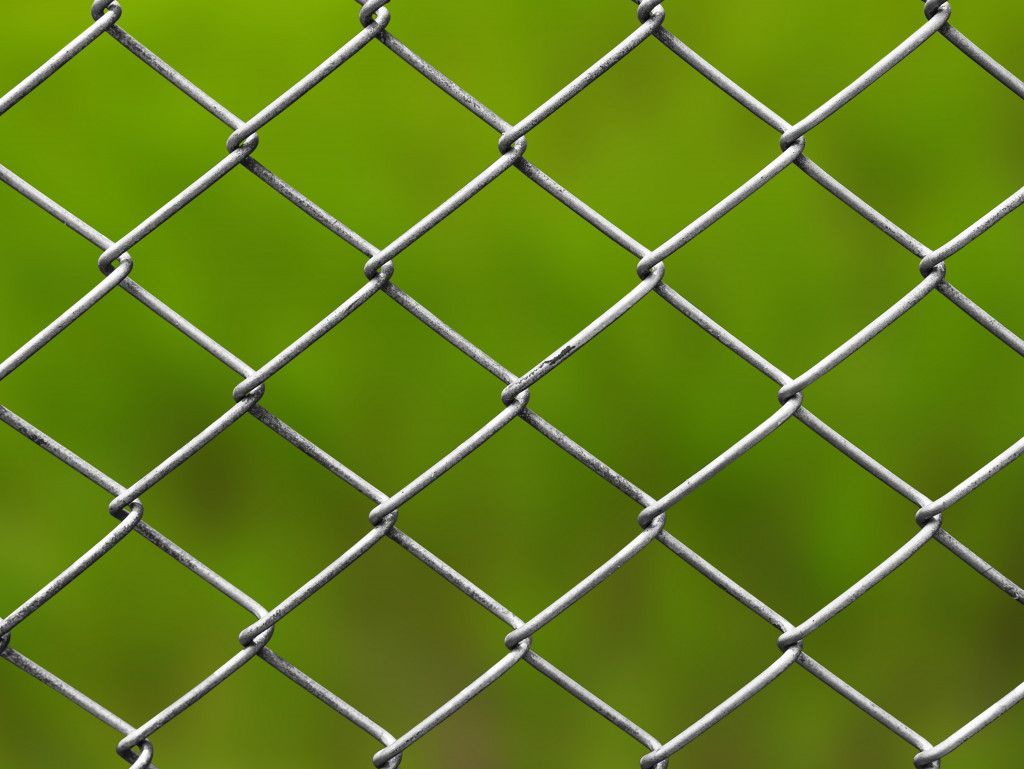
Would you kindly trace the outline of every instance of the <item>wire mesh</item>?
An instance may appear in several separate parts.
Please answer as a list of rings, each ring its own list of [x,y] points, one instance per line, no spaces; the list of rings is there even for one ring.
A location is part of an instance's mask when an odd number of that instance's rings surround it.
[[[357,11],[361,28],[326,60],[249,119],[242,120],[131,35],[120,23],[127,8],[112,0],[92,3],[92,24],[0,99],[2,116],[89,47],[115,41],[231,130],[223,158],[147,218],[116,239],[107,236],[1,165],[0,179],[98,249],[101,280],[0,364],[2,380],[119,288],[238,375],[230,406],[208,426],[138,479],[121,483],[2,405],[0,420],[111,496],[108,509],[117,522],[107,534],[19,606],[8,607],[0,624],[0,656],[122,734],[115,749],[132,767],[152,767],[160,730],[257,657],[375,739],[382,747],[369,758],[376,767],[396,767],[418,741],[515,667],[531,667],[640,744],[640,767],[664,767],[671,757],[793,667],[802,668],[909,744],[908,763],[929,769],[1024,698],[1022,683],[948,735],[925,737],[811,657],[803,647],[810,636],[934,540],[1015,601],[1024,602],[1023,590],[944,529],[942,514],[1024,453],[1023,438],[935,499],[928,497],[805,408],[804,392],[932,294],[939,294],[1015,353],[1024,355],[1024,341],[946,280],[946,261],[1024,203],[1022,188],[938,248],[931,249],[845,187],[805,153],[807,136],[923,45],[949,44],[1018,97],[1024,98],[1024,83],[950,24],[951,4],[925,0],[923,24],[855,81],[792,125],[691,49],[665,26],[666,12],[659,0],[636,2],[636,30],[525,117],[509,123],[389,32],[392,10],[387,0],[367,0]],[[665,281],[667,260],[792,165],[919,260],[920,281],[888,309],[808,369],[791,377],[710,317]],[[638,47],[660,45],[779,134],[779,154],[736,189],[656,248],[650,249],[589,206],[527,159],[527,135]],[[797,420],[841,454],[916,507],[917,532],[880,563],[809,617],[785,618],[667,530],[669,510],[786,423]],[[523,374],[515,374],[395,284],[396,259],[410,246],[504,174],[521,174],[637,261],[635,287]],[[648,494],[530,408],[530,389],[642,301],[665,303],[778,386],[778,405],[734,444],[661,497]],[[498,134],[497,159],[398,237],[380,249],[255,159],[259,131],[369,46],[383,47],[437,88],[436,99],[450,98]],[[639,532],[595,570],[535,615],[523,620],[398,527],[400,508],[515,420],[521,420],[639,506]],[[384,493],[260,404],[266,388],[280,371],[369,302],[384,302],[386,297],[500,382],[500,407],[491,419],[393,494]],[[365,257],[365,284],[271,359],[254,367],[134,281],[130,250],[239,166]],[[775,660],[700,718],[659,739],[532,649],[533,637],[647,547],[661,547],[779,631]],[[461,690],[405,731],[383,726],[271,649],[273,631],[288,615],[387,538],[508,626],[504,653]],[[133,532],[249,612],[255,620],[238,635],[240,650],[146,720],[129,722],[20,653],[17,628]],[[141,497],[224,432],[248,415],[369,500],[369,525],[363,535],[274,607],[265,607],[146,522]]]

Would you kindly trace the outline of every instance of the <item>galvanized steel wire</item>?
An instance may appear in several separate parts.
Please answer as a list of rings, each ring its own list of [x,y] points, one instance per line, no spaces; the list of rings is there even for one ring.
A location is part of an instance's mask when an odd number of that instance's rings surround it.
[[[160,729],[256,657],[271,666],[380,742],[382,748],[369,758],[376,767],[398,767],[406,750],[516,665],[530,666],[637,741],[640,767],[666,767],[669,758],[795,665],[803,668],[908,743],[907,764],[930,768],[1024,698],[1024,682],[949,735],[923,736],[813,659],[805,649],[805,640],[933,540],[1016,601],[1024,603],[1024,591],[943,529],[944,512],[1024,453],[1023,438],[937,499],[929,498],[834,430],[803,405],[805,391],[932,293],[938,293],[1014,351],[1024,356],[1024,341],[946,280],[946,261],[1024,202],[1024,187],[940,247],[929,248],[854,194],[807,155],[807,135],[921,46],[949,44],[964,54],[964,66],[978,66],[1022,99],[1024,83],[950,25],[951,3],[926,0],[922,24],[859,78],[802,119],[792,125],[695,52],[665,26],[666,12],[659,0],[636,3],[637,28],[599,60],[522,119],[512,123],[488,108],[388,31],[392,10],[387,0],[368,0],[356,11],[362,28],[321,64],[248,120],[239,118],[127,32],[120,22],[130,17],[131,2],[96,0],[91,7],[92,21],[81,34],[0,99],[2,116],[88,47],[109,36],[230,129],[223,158],[129,232],[116,238],[100,232],[1,165],[0,179],[99,249],[100,278],[92,289],[0,363],[0,380],[9,375],[115,289],[123,290],[239,376],[223,415],[140,478],[121,483],[1,405],[2,421],[110,494],[109,512],[117,521],[109,533],[19,606],[6,607],[0,626],[0,655],[121,734],[115,750],[134,768],[152,767]],[[803,373],[785,373],[699,309],[665,281],[666,260],[789,167],[794,166],[918,259],[921,281],[891,307]],[[779,134],[779,153],[734,191],[658,247],[646,247],[559,184],[527,159],[528,134],[640,45],[663,46]],[[915,504],[917,531],[890,556],[809,617],[785,618],[675,537],[667,528],[671,508],[789,420],[797,420],[890,489]],[[521,173],[637,260],[637,285],[547,357],[521,375],[513,373],[395,284],[396,257],[502,174]],[[476,117],[497,134],[497,159],[396,239],[379,249],[256,160],[257,132],[367,46],[382,45]],[[666,303],[777,385],[778,404],[740,440],[660,499],[646,493],[529,408],[531,388],[641,301]],[[639,505],[639,532],[599,568],[533,617],[523,620],[398,528],[399,508],[516,419],[522,420]],[[270,412],[260,402],[274,375],[366,303],[392,300],[498,380],[501,407],[487,423],[401,489],[386,495]],[[776,660],[698,720],[658,739],[531,649],[532,637],[648,546],[664,547],[780,632]],[[271,359],[257,366],[243,360],[133,280],[132,248],[236,167],[245,169],[364,256],[366,284]],[[384,539],[391,540],[510,628],[492,666],[412,727],[394,733],[270,649],[274,626]],[[17,627],[132,532],[140,536],[250,613],[254,621],[239,633],[240,650],[142,723],[129,723],[18,651]],[[251,416],[370,501],[367,533],[278,605],[267,609],[145,522],[141,496],[236,422]]]

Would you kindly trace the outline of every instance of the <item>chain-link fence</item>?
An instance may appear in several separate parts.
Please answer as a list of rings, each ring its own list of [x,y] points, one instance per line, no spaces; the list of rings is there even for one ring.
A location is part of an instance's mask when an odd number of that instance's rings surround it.
[[[13,373],[86,313],[120,289],[238,375],[229,409],[137,480],[121,483],[7,407],[0,407],[4,423],[110,494],[109,511],[118,524],[19,606],[6,606],[0,628],[0,656],[121,734],[116,751],[135,768],[151,766],[162,729],[257,657],[378,741],[382,747],[368,759],[377,767],[397,767],[408,750],[414,759],[417,743],[473,699],[512,670],[529,666],[640,744],[636,754],[642,767],[664,767],[670,758],[794,667],[802,668],[909,744],[907,766],[932,767],[1024,698],[1022,683],[950,733],[922,735],[809,655],[808,638],[933,541],[1019,603],[1024,601],[1023,590],[943,528],[943,513],[1024,453],[1023,438],[936,498],[930,498],[804,407],[804,392],[931,295],[937,293],[1014,352],[1024,355],[1024,341],[946,280],[946,261],[1024,202],[1024,190],[1012,195],[938,248],[930,248],[856,195],[805,154],[807,136],[922,46],[951,46],[963,54],[962,67],[978,67],[1022,99],[1024,83],[950,24],[951,4],[925,0],[923,24],[854,82],[792,125],[669,32],[660,0],[643,0],[636,5],[636,29],[567,85],[518,121],[510,123],[388,31],[393,11],[386,0],[369,0],[357,12],[362,27],[331,56],[248,120],[241,119],[125,30],[131,4],[99,0],[91,5],[94,23],[0,99],[2,116],[87,49],[116,42],[231,130],[224,157],[126,234],[113,239],[2,165],[3,182],[99,249],[101,280],[0,364],[0,380]],[[667,259],[730,213],[792,165],[920,261],[920,281],[881,314],[806,370],[790,376],[709,316],[665,280]],[[676,66],[691,68],[780,135],[780,153],[736,189],[652,250],[589,206],[528,159],[527,136],[639,46],[662,46],[677,57]],[[784,425],[797,420],[841,454],[916,507],[917,531],[887,557],[810,616],[785,618],[667,529],[672,508]],[[452,99],[499,135],[497,159],[401,235],[379,249],[328,211],[256,160],[258,132],[344,65],[371,47],[384,48],[437,88],[435,99]],[[641,302],[666,304],[778,386],[778,406],[736,442],[663,496],[650,495],[530,408],[530,390]],[[521,174],[637,261],[635,286],[529,370],[518,375],[471,341],[473,329],[453,328],[395,283],[396,258],[449,216],[471,216],[457,211],[501,176]],[[536,614],[524,620],[397,526],[401,508],[517,419],[522,421],[639,506],[639,532],[601,565]],[[386,494],[268,410],[260,401],[278,373],[367,304],[390,300],[495,378],[501,403],[491,419],[394,493]],[[365,256],[365,284],[264,364],[251,365],[133,279],[132,249],[238,167],[249,172],[297,209]],[[779,632],[775,660],[695,721],[657,737],[531,647],[536,635],[648,547],[665,549],[678,557],[677,569],[693,569]],[[271,649],[272,634],[300,606],[382,542],[392,541],[506,625],[505,651],[453,696],[436,695],[437,707],[409,729],[379,722]],[[175,700],[145,719],[129,721],[27,657],[18,641],[20,625],[134,532],[251,614],[255,620],[237,636],[241,649],[215,669],[198,674]],[[268,609],[152,526],[144,516],[142,496],[247,415],[369,500],[369,527],[324,568],[310,567],[306,584],[290,586],[288,598]],[[486,540],[481,549],[500,547],[500,541]]]

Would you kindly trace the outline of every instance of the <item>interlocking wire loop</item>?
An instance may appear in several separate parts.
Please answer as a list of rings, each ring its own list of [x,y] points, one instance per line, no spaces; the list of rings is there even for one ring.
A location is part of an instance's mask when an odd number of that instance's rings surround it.
[[[108,510],[119,521],[104,537],[18,607],[0,607],[0,657],[60,693],[122,735],[115,749],[132,767],[151,767],[162,728],[256,657],[286,676],[378,741],[382,748],[367,758],[377,767],[395,768],[420,739],[518,664],[532,667],[638,742],[637,761],[642,768],[665,767],[669,758],[793,667],[799,665],[908,743],[907,766],[931,767],[1024,698],[1023,683],[951,734],[930,742],[809,656],[804,646],[815,632],[934,540],[1016,601],[1024,602],[1024,591],[944,530],[943,513],[1024,453],[1024,437],[937,499],[930,499],[838,433],[804,407],[804,392],[931,294],[943,296],[1014,351],[1024,356],[1024,341],[947,282],[947,263],[956,253],[1024,202],[1024,187],[942,246],[931,250],[856,196],[805,154],[813,131],[919,48],[940,36],[1016,95],[1024,99],[1024,83],[950,25],[951,3],[925,0],[925,22],[859,78],[802,119],[790,124],[690,49],[667,28],[661,0],[636,0],[636,29],[572,81],[516,123],[507,121],[449,79],[387,30],[393,14],[402,13],[401,1],[368,0],[355,12],[360,28],[321,64],[248,120],[241,120],[129,34],[121,24],[131,13],[132,1],[95,0],[89,9],[93,20],[80,35],[0,99],[0,117],[88,47],[109,36],[230,129],[223,158],[121,238],[109,238],[1,165],[0,180],[99,248],[98,266],[103,277],[79,300],[0,363],[1,381],[117,288],[123,290],[239,375],[238,384],[225,396],[223,414],[139,479],[124,485],[1,405],[0,420],[111,495]],[[920,260],[921,280],[892,306],[804,372],[791,377],[703,313],[666,282],[667,259],[793,165]],[[659,246],[649,249],[607,220],[533,164],[527,154],[528,134],[640,45],[661,45],[779,134],[779,152],[741,186]],[[669,533],[670,512],[675,505],[790,420],[796,420],[919,509],[904,541],[892,554],[808,618],[786,619]],[[638,260],[636,285],[578,333],[523,374],[515,375],[392,282],[402,252],[503,174],[522,174]],[[258,131],[371,44],[384,47],[498,133],[497,159],[388,245],[378,249],[257,161]],[[766,401],[763,421],[663,497],[653,498],[530,409],[530,389],[640,302],[662,300],[775,383],[778,406]],[[598,568],[528,620],[520,618],[397,527],[400,508],[516,419],[522,420],[639,505],[639,532]],[[531,649],[534,636],[647,547],[664,547],[778,631],[775,661],[698,720],[659,740]],[[327,316],[262,365],[251,366],[134,281],[131,248],[240,166],[364,255],[365,283]],[[369,301],[383,301],[386,296],[496,378],[494,416],[425,471],[388,496],[265,409],[260,400],[277,373]],[[277,624],[384,539],[389,539],[509,626],[492,666],[397,737],[273,651],[269,645]],[[241,649],[140,725],[135,727],[17,651],[17,629],[51,598],[134,532],[250,613],[255,620],[238,633]],[[370,503],[366,533],[269,610],[144,521],[141,496],[244,417],[253,418],[364,495]]]

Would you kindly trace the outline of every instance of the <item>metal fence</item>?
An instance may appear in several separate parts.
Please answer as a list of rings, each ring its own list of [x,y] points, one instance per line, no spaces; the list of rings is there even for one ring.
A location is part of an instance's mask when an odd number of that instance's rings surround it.
[[[925,0],[923,24],[861,77],[792,126],[669,32],[660,0],[638,2],[636,30],[556,94],[516,123],[506,121],[388,32],[391,13],[386,0],[367,0],[357,12],[363,29],[316,68],[247,121],[238,118],[120,26],[124,8],[112,0],[92,3],[93,24],[0,99],[1,116],[86,48],[109,36],[231,129],[224,158],[124,236],[112,240],[1,165],[0,179],[102,251],[98,263],[102,278],[85,295],[0,364],[2,380],[114,290],[120,288],[232,370],[241,380],[232,392],[233,404],[213,423],[139,479],[122,485],[5,407],[0,407],[0,420],[111,495],[109,511],[118,522],[110,532],[20,606],[8,608],[0,626],[0,656],[122,734],[116,750],[133,767],[153,766],[154,738],[160,729],[257,657],[382,743],[372,762],[377,767],[395,767],[416,742],[518,664],[530,666],[638,742],[640,767],[663,767],[672,756],[794,666],[800,666],[911,745],[907,763],[930,768],[1024,698],[1023,683],[949,735],[922,736],[813,659],[804,649],[804,640],[879,583],[933,539],[1019,603],[1024,591],[943,529],[942,513],[1024,453],[1023,438],[937,499],[930,499],[842,436],[802,405],[803,392],[935,291],[1014,351],[1024,356],[1024,341],[947,281],[945,261],[1024,202],[1022,189],[938,248],[930,249],[855,195],[805,154],[805,136],[934,36],[938,36],[1022,99],[1024,83],[949,24],[950,4]],[[920,282],[881,315],[806,371],[790,377],[705,314],[664,280],[665,260],[755,193],[792,164],[919,260]],[[779,134],[781,153],[741,186],[657,248],[648,249],[527,160],[527,134],[640,45],[663,46]],[[808,618],[784,618],[666,530],[669,509],[790,419],[797,420],[871,475],[916,506],[918,531],[890,556]],[[504,173],[522,174],[639,261],[636,286],[568,341],[521,376],[513,373],[393,283],[396,258],[413,243]],[[778,386],[778,408],[734,445],[658,500],[646,493],[529,408],[530,388],[640,302],[665,302]],[[452,98],[498,134],[498,159],[394,241],[379,249],[254,159],[261,129],[367,46],[382,45],[438,88],[437,99]],[[400,507],[517,418],[522,420],[640,506],[638,534],[607,561],[537,615],[523,620],[396,527]],[[500,381],[501,410],[488,422],[395,494],[384,494],[259,404],[274,375],[369,301],[386,301],[393,301]],[[254,368],[134,281],[129,250],[239,165],[364,256],[366,284],[272,359]],[[779,631],[777,659],[700,719],[658,739],[531,649],[532,637],[648,546],[665,547],[680,558],[680,569],[694,569]],[[398,737],[270,649],[275,625],[385,538],[395,543],[511,628],[504,641],[507,651],[474,680]],[[255,621],[240,633],[238,652],[143,724],[131,724],[19,652],[17,627],[133,531],[253,615]],[[140,497],[245,415],[251,416],[371,501],[367,533],[278,605],[267,609],[145,522]]]

